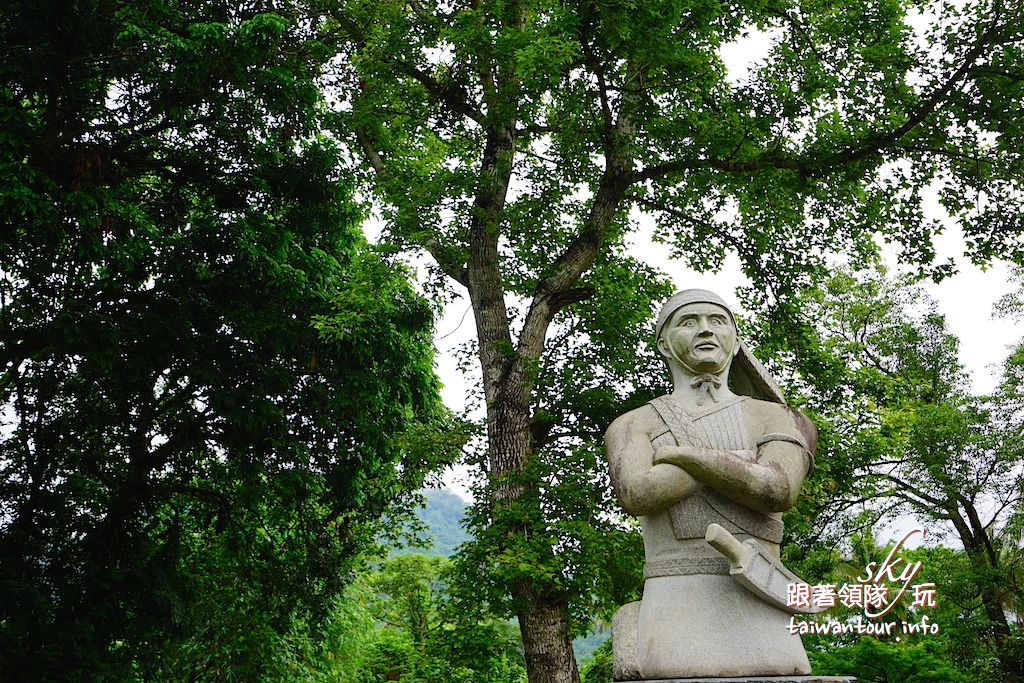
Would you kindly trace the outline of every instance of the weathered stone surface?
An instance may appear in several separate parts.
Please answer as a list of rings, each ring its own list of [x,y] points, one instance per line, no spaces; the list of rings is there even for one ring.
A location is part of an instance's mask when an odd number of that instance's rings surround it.
[[[636,658],[637,648],[636,644],[637,628],[637,622],[640,605],[640,601],[634,601],[620,607],[613,616],[612,627],[613,662],[613,678],[618,681],[629,681],[639,678],[638,662]]]
[[[840,678],[809,677],[810,667],[799,637],[789,632],[784,585],[795,577],[777,561],[782,533],[782,512],[792,506],[811,465],[817,435],[809,419],[788,407],[773,380],[739,341],[731,312],[718,296],[703,290],[686,290],[673,296],[663,308],[657,322],[657,346],[669,365],[674,391],[618,418],[607,431],[606,448],[613,485],[624,510],[641,518],[647,560],[643,600],[620,609],[613,624],[616,680],[659,681],[797,681],[803,683],[852,680]],[[704,540],[710,528],[714,547]]]
[[[720,677],[708,678],[666,679],[647,679],[636,683],[856,683],[856,678],[845,676],[819,676],[809,675],[807,676],[785,676],[724,678]]]

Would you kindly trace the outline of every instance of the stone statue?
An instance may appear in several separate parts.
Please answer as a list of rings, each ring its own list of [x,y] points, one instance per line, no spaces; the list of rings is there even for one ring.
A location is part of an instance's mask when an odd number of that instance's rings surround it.
[[[606,449],[614,490],[625,512],[641,517],[646,558],[643,600],[621,607],[613,622],[615,680],[634,680],[784,676],[789,680],[850,680],[802,677],[811,671],[801,641],[786,628],[794,609],[786,607],[786,583],[799,580],[777,561],[783,531],[782,512],[793,506],[805,478],[812,467],[817,434],[813,424],[800,412],[787,406],[775,382],[739,340],[734,318],[723,299],[709,291],[695,289],[678,292],[667,301],[659,315],[656,329],[657,347],[668,363],[674,391],[616,419],[606,433]]]

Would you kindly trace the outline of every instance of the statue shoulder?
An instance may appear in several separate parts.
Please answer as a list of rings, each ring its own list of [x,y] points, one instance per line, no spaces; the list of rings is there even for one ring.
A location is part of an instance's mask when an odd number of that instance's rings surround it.
[[[747,399],[746,404],[746,410],[756,421],[762,433],[779,433],[791,435],[800,438],[807,446],[807,450],[813,454],[816,450],[817,440],[817,429],[813,422],[800,410],[784,404],[754,399]]]
[[[656,430],[664,429],[664,423],[653,407],[649,404],[644,404],[617,417],[606,430],[606,437],[620,435],[629,432],[637,432],[648,434]]]

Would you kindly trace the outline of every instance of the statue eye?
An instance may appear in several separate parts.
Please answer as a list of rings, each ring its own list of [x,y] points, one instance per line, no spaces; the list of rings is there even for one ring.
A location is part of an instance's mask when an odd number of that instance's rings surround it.
[[[685,327],[693,327],[696,323],[696,322],[693,318],[689,318],[682,321],[681,320],[681,325]]]

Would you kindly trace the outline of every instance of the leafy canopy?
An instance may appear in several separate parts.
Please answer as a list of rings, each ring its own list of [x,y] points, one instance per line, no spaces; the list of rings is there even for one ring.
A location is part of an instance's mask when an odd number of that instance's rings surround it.
[[[349,576],[351,557],[370,539],[369,524],[422,479],[448,446],[433,429],[445,420],[432,367],[431,310],[407,283],[408,274],[368,248],[357,228],[359,218],[335,143],[317,133],[322,103],[316,80],[327,52],[293,5],[169,2],[45,2],[8,8],[0,22],[0,301],[0,506],[0,643],[6,671],[48,680],[112,680],[153,673],[173,643],[199,643],[219,658],[225,675],[271,676],[276,665],[261,634],[284,634],[296,623],[313,624]]]
[[[596,437],[616,406],[640,400],[658,382],[625,366],[647,352],[635,346],[664,287],[656,274],[626,256],[637,207],[657,217],[656,238],[692,266],[714,269],[728,252],[737,254],[753,284],[744,297],[749,309],[798,320],[792,303],[802,288],[825,279],[831,255],[863,263],[877,253],[876,237],[899,244],[904,259],[939,276],[949,272],[948,264],[936,263],[930,237],[939,227],[922,213],[922,195],[932,187],[951,216],[961,222],[972,258],[1021,257],[1021,130],[1013,113],[1022,106],[1022,5],[995,0],[909,3],[868,0],[836,2],[639,0],[628,2],[501,0],[390,2],[338,0],[324,12],[324,29],[338,45],[336,108],[331,124],[365,162],[359,178],[387,221],[386,239],[395,249],[428,251],[442,298],[464,287],[474,312],[487,441],[481,460],[488,480],[477,516],[495,589],[519,615],[531,681],[569,683],[577,679],[566,637],[588,583],[576,581],[602,556],[584,554],[586,530],[571,529],[562,515],[571,508],[578,519],[599,520],[600,475],[586,477],[596,494],[574,495],[558,487],[578,475],[569,469],[596,450]],[[721,51],[755,30],[769,36],[769,56],[740,82],[729,77]],[[602,308],[600,295],[619,305]]]

